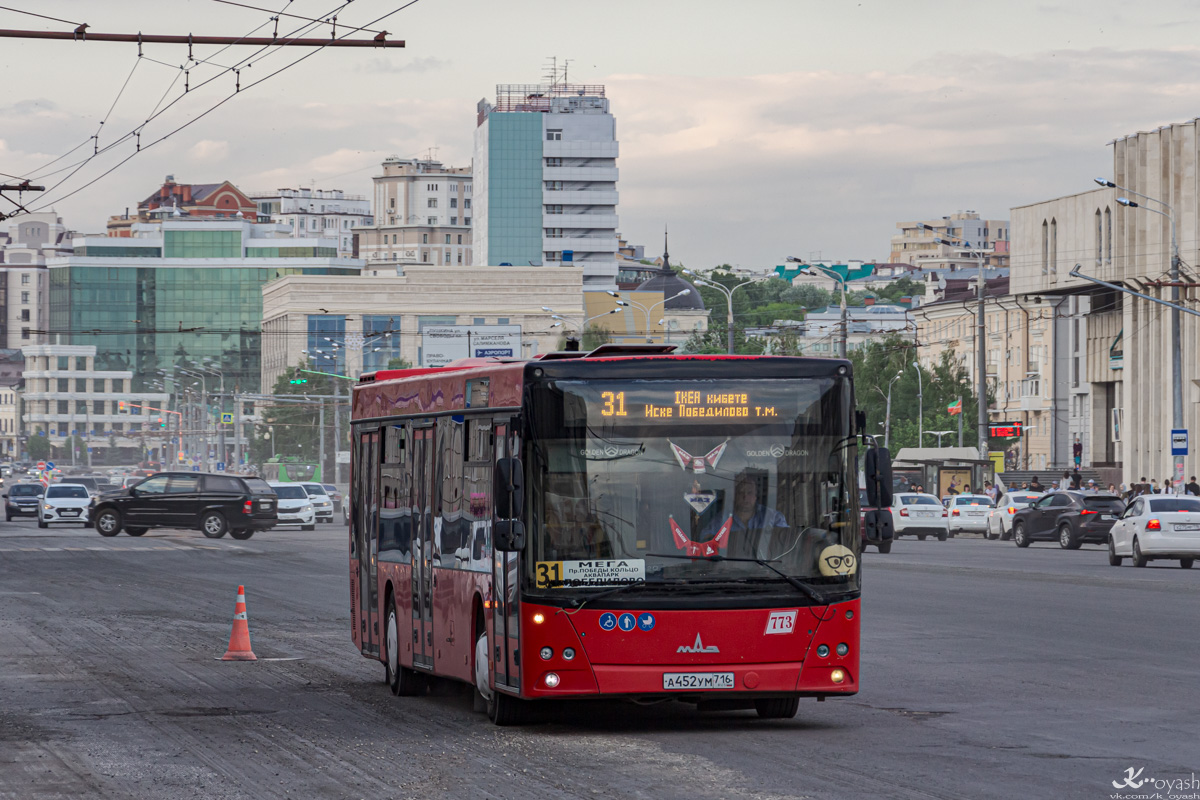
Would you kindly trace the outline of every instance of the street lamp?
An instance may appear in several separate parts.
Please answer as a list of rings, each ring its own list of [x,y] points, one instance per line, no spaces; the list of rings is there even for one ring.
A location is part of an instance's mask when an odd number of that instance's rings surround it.
[[[927,224],[921,224],[922,228],[938,234],[934,239],[936,243],[948,246],[959,247],[978,260],[977,306],[976,319],[976,380],[977,402],[977,445],[980,459],[988,459],[988,429],[987,406],[985,318],[985,261],[987,252],[982,248],[972,248],[970,242],[957,236],[939,231]]]
[[[843,359],[847,357],[848,326],[846,289],[846,279],[838,271],[816,264],[808,264],[798,257],[789,256],[786,260],[792,263],[804,264],[804,268],[799,270],[803,273],[813,274],[809,270],[815,269],[836,281],[841,288],[841,299],[840,303],[841,319],[840,323],[841,333],[839,345],[839,357]]]
[[[1125,197],[1117,197],[1117,203],[1127,208],[1140,208],[1166,218],[1170,225],[1171,247],[1171,257],[1169,273],[1171,285],[1171,343],[1173,381],[1172,390],[1172,427],[1179,430],[1184,429],[1182,378],[1182,363],[1181,316],[1179,304],[1179,290],[1180,258],[1176,235],[1176,225],[1172,207],[1164,202],[1118,186],[1111,182],[1105,181],[1102,185],[1117,188],[1161,205],[1166,212],[1148,206],[1142,205]],[[1178,455],[1174,457],[1174,477],[1176,482],[1182,482],[1184,473],[1184,456]],[[1096,179],[1099,184],[1102,179]]]
[[[938,447],[941,448],[942,446],[942,436],[950,434],[955,432],[953,431],[927,431],[932,435],[938,435]]]
[[[890,422],[891,400],[892,387],[896,380],[900,379],[903,375],[903,371],[899,371],[889,382],[888,386],[885,419],[885,448],[889,446],[890,440]]]
[[[685,289],[673,295],[647,306],[635,301],[616,300],[619,306],[633,307],[643,312],[645,320],[646,334],[647,343],[652,341],[649,319],[653,310],[659,305],[663,305],[670,300],[683,296],[687,296],[691,293],[691,289]]]
[[[694,282],[709,288],[715,289],[724,294],[727,300],[727,353],[731,355],[734,351],[734,321],[732,295],[738,288],[747,285],[765,280],[768,276],[748,279],[729,288],[720,283],[706,278],[688,269],[683,269],[682,273],[692,278]]]
[[[920,367],[918,362],[913,362],[912,366],[916,369],[918,378],[919,425],[918,447],[922,446],[923,442],[923,393],[921,372]]]

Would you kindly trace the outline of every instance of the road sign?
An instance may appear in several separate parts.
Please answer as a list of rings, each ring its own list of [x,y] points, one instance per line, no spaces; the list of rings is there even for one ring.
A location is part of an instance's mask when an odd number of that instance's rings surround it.
[[[193,465],[192,467],[192,471],[195,472],[199,472],[200,470],[200,466],[198,465]]]
[[[220,472],[225,471],[226,466],[224,462],[217,462],[216,466],[216,470]]]
[[[88,453],[92,453],[93,452],[93,448],[89,446],[86,449]]]
[[[221,420],[222,424],[233,424],[233,412],[222,412],[221,416]]]
[[[1185,429],[1173,429],[1171,432],[1171,454],[1174,456],[1187,456],[1189,443],[1188,438],[1188,431]]]
[[[47,461],[46,463],[45,461],[45,466],[50,469],[54,469],[55,467],[55,463],[51,461]]]

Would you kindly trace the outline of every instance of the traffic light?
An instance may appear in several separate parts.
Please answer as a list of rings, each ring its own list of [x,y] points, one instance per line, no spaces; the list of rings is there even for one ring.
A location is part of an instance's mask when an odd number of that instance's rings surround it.
[[[308,379],[302,378],[294,378],[289,381],[290,384],[308,384]]]
[[[167,426],[165,420],[165,418],[160,416],[159,418],[158,416],[158,423],[161,429],[162,428],[166,428]]]
[[[128,413],[128,405],[126,401],[118,401],[118,413],[123,414]]]

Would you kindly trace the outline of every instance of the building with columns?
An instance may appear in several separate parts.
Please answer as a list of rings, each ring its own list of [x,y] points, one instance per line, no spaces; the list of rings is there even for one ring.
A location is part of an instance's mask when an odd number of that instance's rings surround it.
[[[425,329],[458,326],[481,332],[518,330],[520,350],[514,357],[529,356],[555,350],[562,328],[555,328],[553,314],[581,320],[583,313],[582,272],[579,268],[513,267],[406,266],[402,274],[344,277],[290,275],[262,287],[262,385],[268,392],[285,369],[304,363],[315,369],[351,376],[385,367],[391,359],[401,358],[415,366],[426,365]]]

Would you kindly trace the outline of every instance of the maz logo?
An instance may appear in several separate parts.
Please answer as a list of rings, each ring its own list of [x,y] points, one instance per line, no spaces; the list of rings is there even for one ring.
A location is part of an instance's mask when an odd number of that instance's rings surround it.
[[[702,642],[701,636],[698,632],[693,646],[681,646],[677,649],[677,653],[720,653],[718,646],[704,646]]]

